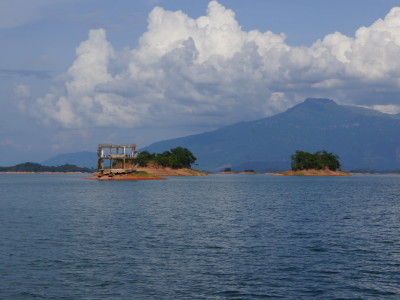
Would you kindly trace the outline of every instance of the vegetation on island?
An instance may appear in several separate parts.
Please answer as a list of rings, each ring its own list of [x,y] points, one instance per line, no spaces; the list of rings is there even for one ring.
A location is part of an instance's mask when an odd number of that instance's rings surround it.
[[[334,171],[339,170],[340,166],[339,156],[329,152],[322,150],[323,151],[318,151],[314,153],[311,153],[303,151],[298,151],[293,155],[291,157],[291,168],[293,171],[314,169],[319,170],[330,169],[328,170]]]
[[[224,168],[222,172],[221,170],[221,173],[232,173],[237,174],[250,173],[254,174],[257,172],[253,169],[245,169],[241,172],[242,171],[235,171],[231,169],[233,168],[228,167],[226,168]]]
[[[139,153],[137,160],[138,164],[142,167],[146,167],[149,163],[153,163],[165,167],[170,167],[174,169],[187,168],[191,168],[191,165],[195,163],[196,159],[192,152],[185,148],[181,147],[177,147],[164,152],[159,154],[151,153],[147,151],[143,151]]]
[[[93,171],[92,169],[79,167],[75,165],[70,164],[66,164],[59,166],[44,166],[40,164],[31,162],[27,162],[25,163],[17,164],[17,165],[9,167],[0,167],[0,172],[52,172],[56,173],[60,172],[64,173],[65,172],[76,172],[89,173]]]

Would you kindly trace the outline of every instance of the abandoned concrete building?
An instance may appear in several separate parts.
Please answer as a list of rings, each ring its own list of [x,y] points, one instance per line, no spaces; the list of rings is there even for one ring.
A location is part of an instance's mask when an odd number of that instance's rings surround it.
[[[127,145],[118,145],[100,144],[98,147],[98,170],[101,175],[107,175],[111,176],[119,174],[127,174],[136,171],[138,166],[137,161],[138,152],[135,144]]]

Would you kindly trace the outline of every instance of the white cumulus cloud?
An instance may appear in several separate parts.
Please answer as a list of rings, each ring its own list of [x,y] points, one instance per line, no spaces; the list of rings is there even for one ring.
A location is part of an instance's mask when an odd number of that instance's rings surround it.
[[[82,42],[76,50],[76,59],[66,73],[62,88],[54,88],[47,94],[35,101],[37,115],[50,122],[55,121],[67,128],[83,128],[109,126],[117,127],[195,125],[205,124],[219,126],[239,121],[260,118],[280,111],[308,97],[327,97],[345,103],[395,110],[400,104],[397,94],[400,84],[400,8],[394,7],[384,19],[380,19],[368,27],[360,27],[352,38],[336,32],[326,36],[309,47],[292,47],[286,44],[285,35],[255,30],[244,31],[236,19],[233,11],[224,7],[216,1],[210,1],[206,16],[194,19],[180,11],[167,11],[160,7],[154,8],[148,17],[148,30],[140,37],[138,48],[116,52],[107,40],[104,29],[91,30],[87,41]]]

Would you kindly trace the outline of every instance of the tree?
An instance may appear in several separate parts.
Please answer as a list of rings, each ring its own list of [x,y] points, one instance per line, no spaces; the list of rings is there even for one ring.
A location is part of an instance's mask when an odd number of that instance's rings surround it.
[[[145,151],[140,152],[137,158],[137,163],[140,165],[138,166],[144,167],[150,162],[154,162],[155,158],[156,155],[149,152],[145,150]]]
[[[331,170],[336,170],[340,168],[340,165],[339,156],[328,152],[324,150],[317,153],[320,155],[326,166],[327,167]]]
[[[137,160],[140,166],[146,166],[149,162],[153,162],[159,165],[164,167],[179,168],[190,168],[192,164],[196,161],[196,157],[192,153],[192,152],[185,148],[181,147],[177,147],[164,152],[159,154],[152,154],[147,151],[144,151],[139,154]]]
[[[339,156],[328,152],[324,150],[313,153],[314,154],[302,151],[296,151],[294,155],[291,156],[291,167],[293,171],[308,169],[325,169],[327,168],[334,171],[340,168]]]
[[[157,154],[155,157],[154,162],[159,165],[165,167],[171,166],[171,153],[168,151],[166,151],[160,154]]]
[[[171,167],[176,168],[181,168],[183,167],[190,168],[192,164],[196,161],[196,157],[192,154],[192,152],[185,148],[181,147],[176,147],[178,148],[171,149]]]

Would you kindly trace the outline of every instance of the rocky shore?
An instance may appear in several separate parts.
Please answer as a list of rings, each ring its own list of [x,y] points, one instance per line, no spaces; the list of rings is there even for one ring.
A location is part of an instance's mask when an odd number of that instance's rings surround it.
[[[155,167],[139,167],[136,172],[129,174],[124,174],[111,176],[107,175],[101,175],[98,173],[94,173],[92,177],[84,179],[91,180],[151,180],[163,180],[168,179],[162,176],[205,176],[208,174],[192,169],[186,168],[178,169],[174,169],[166,167]]]
[[[104,175],[100,176],[100,174],[96,173],[93,174],[93,177],[87,178],[83,178],[86,180],[107,180],[122,181],[126,180],[130,181],[141,180],[166,180],[166,178],[159,176],[149,174],[142,172],[139,172],[135,174],[135,173],[123,175],[113,175],[115,176]]]

